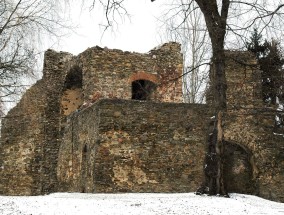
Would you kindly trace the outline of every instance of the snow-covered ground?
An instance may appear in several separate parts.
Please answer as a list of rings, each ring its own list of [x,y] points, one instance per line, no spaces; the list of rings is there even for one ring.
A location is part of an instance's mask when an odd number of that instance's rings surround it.
[[[186,214],[195,215],[202,215],[221,214],[228,215],[232,214],[243,215],[251,215],[255,214],[260,215],[266,214],[273,215],[284,215],[284,203],[279,203],[266,200],[258,197],[240,194],[230,194],[231,198],[216,197],[210,196],[198,196],[192,193],[182,194],[154,194],[150,193],[136,194],[92,194],[70,193],[55,193],[44,196],[16,197],[6,196],[0,196],[0,214],[3,215],[87,215],[135,215],[139,214],[148,215],[182,215]]]

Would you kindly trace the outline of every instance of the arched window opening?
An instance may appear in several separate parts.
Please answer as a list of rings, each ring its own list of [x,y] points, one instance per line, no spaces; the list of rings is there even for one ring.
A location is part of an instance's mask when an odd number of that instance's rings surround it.
[[[65,90],[67,89],[71,89],[82,88],[82,70],[77,66],[73,66],[75,67],[71,68],[66,77],[66,79],[64,85]]]
[[[83,149],[83,153],[85,156],[88,150],[87,145],[84,145]]]
[[[150,81],[146,80],[137,80],[132,82],[132,99],[137,100],[151,100],[151,99],[156,88],[156,84]]]
[[[82,69],[77,66],[73,66],[69,71],[66,77],[63,88],[63,92],[61,100],[61,111],[63,115],[68,115],[75,111],[76,110],[81,106],[83,102],[82,83]]]

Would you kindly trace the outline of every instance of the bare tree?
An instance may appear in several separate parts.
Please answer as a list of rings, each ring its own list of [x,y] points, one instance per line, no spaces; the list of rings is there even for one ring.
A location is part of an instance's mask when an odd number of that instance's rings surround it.
[[[212,166],[213,174],[209,174],[209,179],[206,181],[204,186],[197,191],[200,193],[208,193],[213,195],[218,194],[227,196],[227,192],[224,185],[223,176],[223,126],[222,119],[223,115],[226,111],[226,91],[227,87],[225,73],[225,51],[224,53],[226,35],[236,36],[241,41],[243,41],[244,33],[255,26],[269,33],[275,32],[271,30],[282,30],[281,22],[283,23],[283,11],[284,2],[281,0],[276,1],[254,0],[241,1],[229,0],[189,0],[184,4],[178,6],[181,8],[187,5],[188,14],[200,9],[204,17],[211,42],[212,48],[212,56],[213,69],[211,70],[213,79],[213,89],[215,112],[215,117],[216,121],[212,132],[209,138],[209,150],[207,155],[211,159],[206,159],[207,165]],[[191,7],[195,2],[197,7]]]
[[[35,69],[40,49],[39,46],[46,35],[57,38],[60,34],[62,28],[66,28],[68,25],[63,20],[60,15],[59,9],[60,7],[58,1],[52,0],[41,1],[39,0],[1,0],[0,3],[0,98],[2,102],[9,100],[11,100],[11,96],[18,95],[22,90],[26,88],[26,84],[24,84],[23,80],[35,74]]]
[[[200,10],[193,10],[196,6],[195,1],[190,7],[190,11],[186,4],[187,0],[181,0],[177,1],[173,1],[169,3],[170,10],[165,10],[166,12],[161,19],[163,27],[166,29],[162,31],[162,36],[169,40],[181,43],[184,61],[183,78],[183,93],[185,102],[194,103],[200,103],[204,102],[205,96],[205,91],[208,80],[208,66],[210,59],[210,45],[208,32],[206,30],[205,22],[202,14]],[[180,5],[180,7],[173,7],[174,3]]]
[[[125,5],[126,0],[82,0],[83,5],[87,4],[88,6],[89,4],[89,9],[92,10],[96,7],[101,8],[104,13],[104,22],[101,23],[105,31],[118,25],[121,20],[124,20],[125,17],[130,17],[130,14],[129,14]]]

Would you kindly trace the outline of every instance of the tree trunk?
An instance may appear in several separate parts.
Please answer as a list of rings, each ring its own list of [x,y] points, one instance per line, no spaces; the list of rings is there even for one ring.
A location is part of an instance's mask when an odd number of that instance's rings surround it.
[[[211,71],[213,91],[214,101],[214,107],[215,111],[212,132],[210,132],[208,139],[208,144],[207,153],[206,153],[204,170],[205,174],[205,180],[201,187],[197,190],[196,194],[222,195],[228,197],[228,194],[225,187],[225,183],[223,179],[223,149],[224,145],[223,134],[223,117],[226,110],[226,91],[227,87],[225,73],[225,57],[223,48],[217,46],[218,43],[215,43],[215,48],[213,45],[213,68]]]
[[[213,64],[214,68],[212,72],[213,72],[214,99],[215,113],[215,123],[214,128],[217,132],[215,133],[216,137],[216,143],[214,143],[215,147],[212,151],[208,151],[208,153],[216,153],[217,160],[216,163],[217,167],[216,168],[217,172],[216,177],[216,191],[211,194],[216,195],[218,194],[224,196],[229,196],[225,188],[225,184],[223,177],[223,156],[224,158],[223,151],[224,146],[223,133],[223,116],[226,111],[227,104],[226,95],[227,86],[226,82],[225,69],[225,57],[223,45],[224,44],[216,41],[213,44]],[[217,40],[223,38],[217,36]]]
[[[209,134],[208,143],[208,151],[206,155],[204,171],[206,179],[202,186],[198,189],[197,194],[207,193],[213,195],[222,195],[226,196],[228,195],[225,189],[223,178],[223,122],[222,118],[226,110],[226,91],[227,87],[225,73],[225,64],[224,43],[226,31],[228,13],[230,4],[230,0],[224,0],[220,1],[214,0],[195,0],[204,16],[211,41],[213,53],[213,70],[211,70],[211,78],[213,86],[213,90],[215,114],[214,124],[212,132]]]

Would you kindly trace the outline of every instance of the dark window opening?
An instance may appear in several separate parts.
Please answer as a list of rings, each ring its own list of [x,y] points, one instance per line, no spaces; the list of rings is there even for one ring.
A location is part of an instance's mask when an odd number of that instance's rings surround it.
[[[153,82],[146,80],[137,80],[132,82],[132,99],[137,100],[150,100],[152,96],[152,95],[156,88],[156,84],[153,83]]]
[[[81,186],[81,192],[84,193],[86,192],[86,184],[85,184],[87,177],[87,173],[88,169],[87,165],[88,161],[87,159],[88,159],[87,155],[88,151],[88,147],[86,143],[83,147],[82,152],[82,161],[81,165],[82,171],[82,178],[83,183],[81,184],[82,188]]]
[[[76,65],[72,67],[69,70],[66,75],[65,80],[62,91],[61,101],[61,105],[60,109],[61,113],[65,116],[69,115],[75,111],[80,108],[83,103],[82,81],[82,69],[78,66]]]
[[[84,156],[85,154],[86,152],[87,154],[88,148],[87,150],[87,145],[84,145],[83,150]]]
[[[82,88],[82,71],[78,66],[74,66],[76,67],[71,68],[68,74],[67,74],[64,86],[65,89],[69,89]]]

